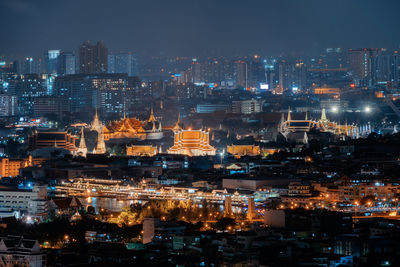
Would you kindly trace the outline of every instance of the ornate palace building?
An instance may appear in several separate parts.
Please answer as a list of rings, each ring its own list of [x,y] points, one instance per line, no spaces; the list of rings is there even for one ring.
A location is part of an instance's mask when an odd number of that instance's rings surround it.
[[[287,118],[286,121],[283,115],[278,127],[278,130],[286,139],[290,133],[308,132],[312,129],[316,129],[322,132],[330,132],[337,135],[342,135],[347,136],[353,138],[357,138],[359,135],[359,131],[357,126],[353,125],[341,125],[335,122],[333,122],[327,119],[325,109],[322,109],[321,118],[317,120],[308,119],[307,113],[304,120],[293,120],[291,117],[291,112],[289,107]]]
[[[209,144],[210,139],[209,136],[209,132],[205,130],[185,130],[181,129],[178,124],[174,128],[174,145],[168,149],[168,154],[181,154],[191,156],[197,156],[216,155],[216,149]]]
[[[102,131],[104,136],[104,140],[107,141],[113,139],[139,139],[143,140],[147,139],[150,140],[154,140],[163,138],[162,125],[160,121],[156,120],[152,109],[150,117],[147,121],[142,121],[136,118],[128,118],[124,116],[121,120],[111,122],[103,127]]]

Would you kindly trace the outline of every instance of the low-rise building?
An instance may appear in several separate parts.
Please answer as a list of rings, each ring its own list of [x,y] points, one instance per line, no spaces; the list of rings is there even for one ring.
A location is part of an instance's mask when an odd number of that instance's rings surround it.
[[[5,210],[13,210],[20,211],[25,213],[34,214],[39,214],[47,212],[47,200],[46,202],[47,195],[47,191],[46,186],[40,186],[36,185],[31,189],[22,189],[10,187],[6,187],[0,188],[0,209]]]
[[[20,169],[28,167],[36,166],[40,166],[46,159],[42,158],[32,158],[30,155],[28,158],[24,159],[16,159],[2,158],[0,161],[0,177],[12,177],[19,176],[20,174]]]
[[[156,155],[157,153],[157,147],[156,147],[152,145],[134,145],[126,147],[126,155],[129,156],[147,156],[151,157]]]
[[[46,266],[46,257],[45,253],[41,250],[40,246],[37,240],[26,239],[21,236],[8,236],[0,238],[0,250],[1,266],[9,267],[14,266],[22,266],[39,267]]]

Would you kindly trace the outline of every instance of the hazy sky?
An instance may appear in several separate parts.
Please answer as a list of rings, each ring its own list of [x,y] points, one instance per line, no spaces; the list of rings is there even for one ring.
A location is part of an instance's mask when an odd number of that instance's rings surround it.
[[[243,54],[257,52],[266,55],[270,55],[285,52],[318,51],[326,47],[400,47],[400,0],[0,0],[0,54],[42,55],[44,50],[60,48],[66,51],[74,50],[85,40],[103,40],[110,49],[133,50],[140,54],[195,55],[208,53],[213,54]]]

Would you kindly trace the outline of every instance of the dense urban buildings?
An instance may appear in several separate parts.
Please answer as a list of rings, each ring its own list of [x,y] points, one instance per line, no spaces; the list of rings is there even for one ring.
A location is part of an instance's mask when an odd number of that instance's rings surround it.
[[[0,266],[318,266],[331,267],[400,266],[400,74],[398,1],[300,1],[292,0],[270,1],[193,1],[185,4],[162,1],[81,1],[76,6],[65,0],[50,5],[42,1],[4,1],[0,2],[0,24],[4,29],[0,45]]]

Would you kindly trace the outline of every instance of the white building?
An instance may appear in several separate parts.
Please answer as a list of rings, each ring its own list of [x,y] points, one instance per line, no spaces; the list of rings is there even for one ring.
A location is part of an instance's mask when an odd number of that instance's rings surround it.
[[[1,266],[7,267],[20,266],[39,267],[46,266],[46,255],[42,252],[39,244],[37,240],[24,239],[22,236],[9,236],[0,238],[0,250]]]
[[[47,191],[46,186],[39,186],[35,185],[32,189],[5,188],[0,189],[0,210],[13,210],[31,214],[36,214],[43,213],[47,211],[47,201],[46,199],[47,195]]]
[[[251,114],[256,113],[260,113],[262,110],[262,102],[259,101],[254,99],[250,99],[252,100],[234,101],[232,103],[232,112],[234,113]]]

